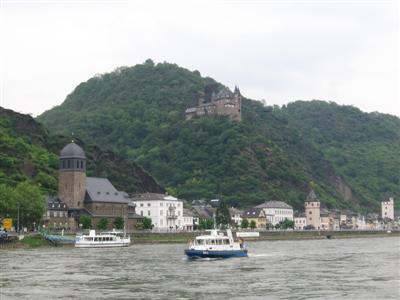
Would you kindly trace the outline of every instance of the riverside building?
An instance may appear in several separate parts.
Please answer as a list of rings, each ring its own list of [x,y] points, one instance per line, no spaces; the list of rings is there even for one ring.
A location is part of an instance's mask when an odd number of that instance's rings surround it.
[[[320,208],[320,202],[315,193],[313,189],[311,189],[311,190],[307,197],[305,201],[305,211],[307,223],[307,226],[312,226],[317,230],[321,229]]]
[[[393,197],[389,197],[389,199],[385,201],[381,202],[381,213],[382,219],[388,218],[386,219],[394,220],[394,199]]]
[[[271,200],[257,206],[255,207],[257,208],[261,208],[264,212],[268,223],[274,225],[278,224],[286,219],[293,221],[293,207],[282,201]]]
[[[184,216],[183,211],[183,201],[169,195],[153,193],[143,193],[141,194],[135,194],[131,196],[133,202],[136,208],[136,213],[144,217],[147,217],[151,219],[155,230],[165,231],[180,230],[187,230],[191,219],[193,225],[193,216],[188,215]],[[192,226],[189,230],[192,230]]]

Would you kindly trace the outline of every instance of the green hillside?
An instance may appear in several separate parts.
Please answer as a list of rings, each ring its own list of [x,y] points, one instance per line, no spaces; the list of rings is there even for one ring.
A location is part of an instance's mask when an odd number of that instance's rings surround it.
[[[392,136],[379,135],[381,140],[375,139],[378,131],[371,131],[369,138],[375,154],[369,163],[381,164],[380,156],[385,156],[391,168],[384,164],[381,169],[384,177],[369,169],[369,181],[379,176],[385,187],[372,185],[360,188],[365,172],[348,175],[345,168],[339,166],[335,152],[325,144],[320,143],[313,131],[333,128],[322,118],[314,125],[313,107],[320,102],[305,103],[311,107],[295,110],[295,106],[302,107],[303,102],[297,102],[282,109],[263,106],[260,102],[244,99],[242,108],[243,122],[233,123],[225,117],[206,117],[185,121],[184,110],[196,102],[197,95],[210,85],[221,89],[223,85],[210,78],[203,78],[198,71],[192,72],[172,64],[165,63],[156,65],[148,59],[144,64],[129,68],[120,68],[111,73],[92,78],[81,84],[68,96],[63,104],[41,115],[38,120],[46,125],[52,133],[65,134],[73,132],[83,140],[111,149],[126,157],[133,159],[148,171],[172,193],[187,199],[222,197],[235,205],[248,206],[274,198],[286,201],[300,209],[310,185],[314,186],[325,206],[348,208],[359,210],[371,209],[376,210],[384,195],[400,196],[398,189],[398,177],[390,178],[391,170],[399,166],[397,147],[381,149],[382,139],[386,144],[395,143]],[[364,114],[356,109],[359,117],[373,127],[374,117],[379,124],[389,122],[399,132],[399,119],[389,116]],[[350,113],[355,108],[326,104],[331,110],[333,122],[353,117]],[[366,165],[357,152],[347,151],[346,158],[352,162],[348,169],[356,170]],[[342,136],[348,143],[355,142],[352,136]],[[345,143],[338,138],[335,149]],[[382,125],[382,130],[386,132],[387,128]],[[297,124],[304,119],[304,125]],[[364,128],[353,127],[360,131]]]
[[[0,184],[12,187],[24,182],[39,187],[43,194],[53,195],[57,193],[58,185],[57,181],[58,171],[58,152],[71,140],[65,136],[58,135],[50,136],[45,128],[30,116],[17,113],[0,107]],[[123,158],[110,151],[105,151],[94,145],[86,145],[81,141],[77,141],[85,149],[88,161],[88,176],[94,176],[107,177],[115,184],[118,189],[130,192],[140,191],[160,191],[164,190],[145,171],[134,163]]]

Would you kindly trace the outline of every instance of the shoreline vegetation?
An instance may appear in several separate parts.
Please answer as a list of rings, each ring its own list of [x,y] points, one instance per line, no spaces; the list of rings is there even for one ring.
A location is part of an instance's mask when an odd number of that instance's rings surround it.
[[[400,237],[400,230],[386,231],[357,231],[351,230],[353,231],[260,231],[260,236],[256,238],[245,238],[245,241],[249,241],[253,242],[260,241],[297,240],[318,239],[336,239],[359,238],[397,237]],[[177,243],[187,243],[194,238],[201,233],[197,232],[161,233],[152,233],[148,232],[144,233],[140,232],[132,235],[132,245],[139,244],[154,244]],[[29,235],[20,240],[16,240],[12,242],[4,243],[0,244],[0,250],[5,249],[29,249],[55,247],[74,247],[70,244],[66,245],[60,244],[55,244],[47,240],[42,235],[39,234],[35,235]]]

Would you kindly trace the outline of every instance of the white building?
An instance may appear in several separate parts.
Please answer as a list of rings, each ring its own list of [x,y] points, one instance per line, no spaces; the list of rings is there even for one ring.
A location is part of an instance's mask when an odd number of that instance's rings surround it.
[[[183,212],[183,202],[172,196],[162,194],[150,193],[145,193],[143,194],[136,194],[132,195],[132,200],[136,207],[136,213],[145,217],[151,218],[155,230],[183,230],[187,228],[188,218],[185,223],[184,219]]]
[[[382,214],[381,212],[382,218],[383,219],[387,218],[393,220],[394,220],[394,201],[393,197],[391,197],[386,201],[381,202],[381,208]]]
[[[242,211],[239,210],[233,207],[232,206],[229,210],[231,218],[232,223],[233,223],[238,226],[240,226],[242,222]]]
[[[306,227],[306,219],[305,215],[299,215],[294,217],[294,229],[297,230],[304,230],[304,227]]]
[[[284,202],[280,201],[272,200],[256,206],[256,208],[261,208],[263,209],[266,216],[267,222],[273,225],[275,225],[282,221],[286,219],[293,221],[293,209],[291,206]]]
[[[183,220],[182,229],[186,231],[193,231],[194,221],[194,216],[193,212],[188,209],[183,208]]]

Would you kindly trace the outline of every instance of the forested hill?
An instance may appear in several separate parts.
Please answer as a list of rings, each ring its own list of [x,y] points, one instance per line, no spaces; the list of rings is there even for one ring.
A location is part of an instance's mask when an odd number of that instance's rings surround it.
[[[30,116],[14,112],[0,107],[0,186],[14,187],[23,182],[40,187],[43,194],[56,195],[58,187],[57,179],[58,173],[58,154],[65,145],[70,142],[70,138],[60,135],[49,135],[47,130]],[[105,151],[94,145],[86,144],[81,141],[77,141],[85,150],[88,159],[87,172],[89,176],[108,177],[118,189],[129,192],[156,191],[164,191],[153,178],[133,162],[125,159],[109,150]]]
[[[242,106],[243,121],[239,123],[230,122],[228,118],[208,116],[185,121],[184,110],[195,103],[197,96],[209,85],[222,89],[223,85],[210,78],[203,78],[198,71],[192,72],[173,64],[164,63],[155,65],[150,59],[144,64],[121,68],[111,73],[94,77],[81,84],[68,96],[63,104],[44,113],[37,119],[54,133],[65,134],[73,132],[82,139],[114,150],[126,157],[133,159],[147,170],[172,193],[185,199],[212,198],[222,198],[234,205],[245,207],[272,199],[285,200],[301,210],[307,192],[311,185],[315,188],[324,206],[377,211],[381,200],[388,195],[399,197],[399,176],[394,170],[399,169],[399,118],[377,114],[366,114],[354,108],[323,102],[296,102],[282,108],[265,106],[257,101],[245,99]],[[365,156],[360,155],[359,151],[366,151]]]

